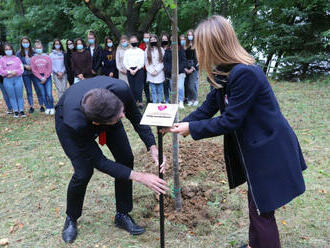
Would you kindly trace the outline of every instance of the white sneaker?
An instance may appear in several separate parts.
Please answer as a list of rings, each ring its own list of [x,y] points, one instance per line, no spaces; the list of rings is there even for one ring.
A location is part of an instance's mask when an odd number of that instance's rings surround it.
[[[187,105],[190,106],[194,105],[193,104],[193,102],[192,101],[188,101]]]
[[[55,113],[55,109],[53,108],[51,109],[50,109],[49,113],[50,115],[54,115]]]
[[[195,101],[194,101],[192,106],[197,106],[199,102],[197,100]]]
[[[184,105],[183,101],[180,101],[179,103],[179,107],[180,109],[184,109]]]
[[[46,115],[49,115],[50,113],[50,109],[46,109],[45,112]]]

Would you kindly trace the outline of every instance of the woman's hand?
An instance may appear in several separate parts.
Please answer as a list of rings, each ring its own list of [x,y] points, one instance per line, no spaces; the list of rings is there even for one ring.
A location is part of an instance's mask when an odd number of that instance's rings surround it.
[[[114,75],[114,73],[112,72],[110,72],[109,77],[113,77]]]
[[[130,175],[130,179],[141,183],[143,184],[154,191],[158,194],[166,194],[167,191],[169,191],[169,189],[166,182],[155,175],[150,173],[146,173],[136,172],[132,170]]]
[[[185,137],[189,135],[190,134],[189,127],[189,122],[184,122],[180,123],[176,123],[170,128],[170,132],[179,134]]]

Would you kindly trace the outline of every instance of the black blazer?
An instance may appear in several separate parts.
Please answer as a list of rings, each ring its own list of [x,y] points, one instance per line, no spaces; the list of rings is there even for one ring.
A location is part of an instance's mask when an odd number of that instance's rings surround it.
[[[226,163],[232,155],[232,163],[227,164],[228,179],[232,188],[237,186],[247,180],[252,195],[258,210],[262,212],[268,212],[276,209],[284,205],[305,191],[305,185],[302,172],[307,168],[300,147],[297,137],[282,113],[272,89],[262,70],[258,66],[237,64],[230,72],[225,92],[220,89],[213,89],[199,108],[184,119],[183,122],[189,122],[189,127],[192,138],[196,140],[226,134],[225,149]],[[224,110],[220,116],[213,117],[223,106]]]
[[[164,66],[164,70],[165,76],[168,80],[169,79],[171,78],[172,68],[172,50],[170,49],[166,49],[165,52],[163,60]],[[178,53],[179,67],[179,73],[185,73],[185,71],[184,69],[188,67],[186,58],[185,51],[182,47],[179,47]]]
[[[131,170],[127,167],[106,159],[101,150],[96,143],[95,139],[102,132],[112,128],[109,126],[96,126],[87,120],[81,110],[81,101],[83,97],[89,90],[97,88],[103,88],[111,91],[123,102],[126,116],[130,121],[138,134],[148,149],[153,145],[155,145],[155,139],[149,126],[140,125],[140,123],[142,116],[138,109],[133,95],[132,94],[130,89],[124,81],[104,76],[96,76],[96,77],[80,81],[68,88],[60,99],[56,107],[56,122],[57,130],[60,125],[65,127],[66,139],[69,138],[74,141],[80,149],[74,149],[74,154],[70,154],[71,151],[69,146],[65,151],[68,156],[77,163],[81,162],[83,165],[87,160],[97,164],[95,167],[101,168],[106,166],[103,164],[109,164],[113,171],[111,175],[116,178],[121,178],[128,179]],[[60,137],[62,132],[58,132]],[[65,148],[65,143],[61,145]]]
[[[101,46],[99,45],[97,45],[94,49],[94,51],[92,59],[92,68],[97,74],[98,70],[102,67],[102,58],[103,50]],[[90,47],[87,48],[89,52],[91,52],[90,49]]]

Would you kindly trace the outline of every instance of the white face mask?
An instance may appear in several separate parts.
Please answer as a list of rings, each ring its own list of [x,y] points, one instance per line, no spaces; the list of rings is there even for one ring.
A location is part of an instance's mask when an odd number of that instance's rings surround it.
[[[189,35],[188,38],[189,41],[192,41],[194,37],[191,35]]]
[[[74,50],[74,46],[75,45],[72,44],[68,45],[68,48],[72,50],[73,48]]]

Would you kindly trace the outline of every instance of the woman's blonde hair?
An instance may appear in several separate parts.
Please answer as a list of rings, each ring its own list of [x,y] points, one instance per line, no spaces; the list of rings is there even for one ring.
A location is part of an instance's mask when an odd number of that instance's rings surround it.
[[[241,45],[236,36],[234,29],[228,20],[222,16],[216,15],[217,16],[212,16],[206,20],[202,21],[198,26],[194,33],[195,37],[195,46],[200,69],[206,71],[214,86],[217,88],[222,87],[216,83],[214,79],[214,74],[224,75],[228,75],[229,73],[220,72],[216,70],[216,66],[223,66],[241,63],[242,64],[250,65],[255,64],[255,60]]]

